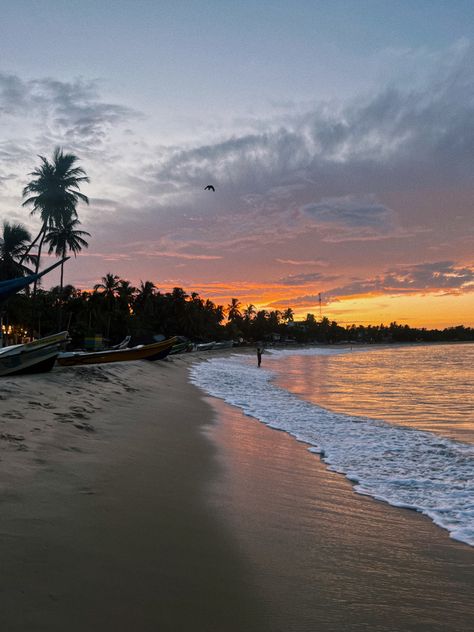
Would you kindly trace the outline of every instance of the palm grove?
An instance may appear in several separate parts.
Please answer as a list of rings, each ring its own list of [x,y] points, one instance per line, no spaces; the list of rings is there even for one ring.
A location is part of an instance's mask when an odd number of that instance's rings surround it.
[[[160,292],[151,281],[141,281],[139,287],[133,287],[130,282],[111,273],[105,275],[92,291],[85,291],[64,283],[64,258],[72,253],[74,257],[88,246],[89,233],[80,228],[78,204],[89,204],[89,198],[79,189],[89,180],[83,168],[79,166],[77,156],[57,148],[50,160],[40,155],[40,165],[30,173],[31,179],[23,191],[23,206],[40,219],[39,230],[34,239],[24,225],[5,220],[0,238],[0,281],[30,274],[39,270],[44,252],[55,255],[62,260],[59,285],[47,291],[35,285],[10,299],[1,308],[6,329],[15,332],[29,332],[40,337],[67,327],[75,345],[81,345],[87,335],[101,334],[113,343],[127,335],[144,340],[158,333],[168,336],[182,335],[195,340],[242,338],[249,341],[290,338],[297,341],[339,342],[345,340],[361,342],[467,339],[474,339],[474,330],[462,326],[441,331],[409,328],[405,325],[342,327],[326,318],[318,320],[311,313],[302,321],[295,323],[292,308],[282,311],[257,310],[252,304],[244,308],[236,298],[225,308],[201,297],[194,292],[189,295],[179,286],[166,293]]]

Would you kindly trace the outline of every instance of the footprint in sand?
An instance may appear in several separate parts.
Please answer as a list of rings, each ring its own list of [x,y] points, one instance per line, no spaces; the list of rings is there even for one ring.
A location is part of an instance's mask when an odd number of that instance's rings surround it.
[[[88,408],[79,406],[72,406],[74,407],[70,407],[70,410],[74,416],[79,417],[85,418],[87,419],[89,414],[93,413],[95,409],[92,407]]]
[[[88,432],[95,432],[95,429],[91,424],[84,422],[82,423],[78,423],[74,424],[75,427],[81,430],[87,431]]]
[[[71,413],[72,417],[73,417],[77,419],[89,419],[89,416],[81,412],[73,412]]]
[[[54,414],[56,417],[57,421],[59,421],[61,423],[69,423],[73,421],[72,416],[66,413],[54,413]]]
[[[8,433],[0,433],[0,439],[8,442],[13,443],[21,442],[25,440],[25,437],[22,435],[16,435]]]
[[[10,419],[22,419],[25,417],[22,413],[15,411],[10,411],[3,413],[3,417]]]

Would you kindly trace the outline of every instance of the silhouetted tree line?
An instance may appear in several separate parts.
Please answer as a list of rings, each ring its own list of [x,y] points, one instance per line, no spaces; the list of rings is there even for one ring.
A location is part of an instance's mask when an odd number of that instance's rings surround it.
[[[224,316],[223,307],[201,298],[195,293],[188,296],[181,288],[175,288],[172,292],[160,293],[150,281],[142,283],[140,288],[133,288],[129,282],[111,274],[107,274],[93,291],[84,291],[69,285],[53,288],[49,291],[38,289],[35,297],[30,294],[19,294],[9,299],[5,309],[4,320],[5,327],[12,326],[15,331],[32,330],[38,337],[58,330],[58,324],[69,331],[75,345],[81,345],[85,337],[100,334],[112,343],[118,342],[127,335],[131,335],[137,342],[149,340],[153,335],[161,334],[167,337],[178,334],[194,339],[222,339],[225,335],[225,328],[221,326]]]
[[[9,300],[4,311],[4,324],[15,332],[32,331],[39,337],[57,331],[60,324],[70,332],[74,346],[81,346],[87,336],[101,335],[113,344],[130,334],[135,342],[147,342],[157,333],[165,336],[182,335],[194,341],[233,339],[248,342],[264,341],[271,342],[326,343],[377,343],[463,341],[474,340],[474,329],[462,325],[441,330],[433,330],[394,323],[387,325],[353,325],[344,327],[325,317],[318,319],[311,313],[303,320],[295,322],[292,308],[282,311],[257,310],[251,305],[243,309],[236,298],[226,307],[202,298],[196,293],[187,294],[182,288],[176,287],[170,292],[159,292],[151,281],[142,282],[137,289],[127,281],[109,273],[90,291],[83,291],[70,285],[53,287],[50,291],[38,289],[35,297],[30,293],[18,294]]]

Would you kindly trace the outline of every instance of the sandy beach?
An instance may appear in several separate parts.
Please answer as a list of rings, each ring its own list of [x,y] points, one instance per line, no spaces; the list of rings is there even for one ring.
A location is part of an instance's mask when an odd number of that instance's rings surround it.
[[[187,380],[190,363],[199,359],[195,354],[155,363],[139,362],[102,367],[55,369],[51,374],[5,379],[0,384],[0,540],[2,567],[0,583],[0,627],[7,632],[104,631],[289,631],[340,630],[465,632],[472,629],[474,572],[472,547],[456,542],[424,516],[356,495],[346,478],[328,471],[319,458],[289,436],[266,427],[219,401],[207,397]]]

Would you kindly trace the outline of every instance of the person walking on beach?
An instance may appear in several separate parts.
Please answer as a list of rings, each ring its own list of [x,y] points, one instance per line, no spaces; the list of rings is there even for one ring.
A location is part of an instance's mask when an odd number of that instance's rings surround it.
[[[259,369],[261,365],[261,361],[263,350],[264,349],[260,346],[259,346],[257,348],[257,361]]]

